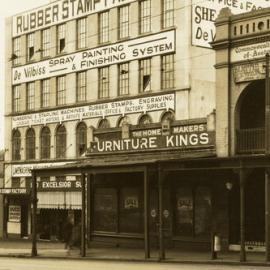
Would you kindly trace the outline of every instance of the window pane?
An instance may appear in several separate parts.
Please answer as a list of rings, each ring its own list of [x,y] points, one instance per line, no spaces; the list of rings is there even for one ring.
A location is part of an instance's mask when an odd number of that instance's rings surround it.
[[[27,61],[29,61],[33,59],[34,53],[34,33],[30,33],[32,34],[28,34],[27,37]]]
[[[50,28],[42,30],[42,57],[46,57],[50,56]]]
[[[21,102],[21,87],[20,85],[13,87],[13,112],[20,112]]]
[[[64,51],[66,44],[66,24],[62,24],[58,26],[57,31],[57,47],[58,53],[60,53]]]
[[[59,158],[65,158],[66,156],[66,130],[64,126],[61,126],[57,129],[56,134],[56,157]]]
[[[42,108],[47,107],[51,106],[50,105],[50,79],[46,79],[41,82],[41,106]]]
[[[118,77],[119,85],[119,95],[125,95],[129,94],[129,63],[119,64],[118,74],[119,78]]]
[[[212,223],[208,222],[211,220],[211,197],[209,188],[205,187],[199,187],[196,189],[195,198],[195,234],[198,235],[209,235],[211,230],[210,224]]]
[[[50,131],[48,127],[46,127],[42,129],[41,136],[41,142],[40,140],[41,148],[41,157],[42,159],[46,159],[50,158],[51,139],[51,136]]]
[[[80,156],[85,153],[85,152],[87,148],[87,128],[85,124],[84,123],[80,123],[77,127],[76,133],[77,151],[77,155]]]
[[[66,77],[64,76],[62,76],[57,78],[57,105],[65,105],[66,103]]]
[[[35,159],[35,133],[33,129],[29,129],[26,134],[26,159]]]
[[[129,6],[119,7],[119,39],[129,37]]]
[[[174,72],[175,74],[174,67],[174,54],[172,54],[168,55],[162,56],[162,67],[161,69],[162,89],[169,89],[174,87]]]
[[[27,86],[27,93],[26,104],[27,110],[33,110],[35,107],[35,84],[33,81],[32,83],[28,83]]]
[[[163,0],[163,28],[170,27],[172,27],[174,24],[174,0]]]
[[[15,65],[20,64],[21,50],[21,38],[19,37],[15,38],[14,37],[13,44],[13,53],[12,58],[14,66]]]
[[[82,101],[86,101],[86,85],[87,87],[86,78],[86,72],[81,72],[77,74],[77,101],[81,102]]]
[[[193,202],[192,191],[190,188],[186,188],[182,187],[184,188],[179,188],[176,193],[176,212],[175,219],[176,217],[175,228],[175,233],[178,235],[188,236],[192,236],[193,230]]]
[[[101,43],[108,42],[109,40],[109,12],[107,11],[99,14],[99,42]]]
[[[143,60],[140,60],[139,63],[139,88],[140,92],[147,92],[151,90],[151,59],[147,59]]]
[[[82,18],[77,21],[77,43],[78,41],[77,45],[78,49],[85,48],[86,46],[86,18]]]
[[[12,159],[15,160],[20,160],[21,158],[20,152],[21,150],[21,135],[19,131],[18,130],[13,133],[12,142]]]
[[[109,97],[109,67],[99,68],[99,98],[105,98]]]
[[[141,34],[146,33],[151,31],[151,0],[143,0],[141,1],[140,2],[140,32]]]

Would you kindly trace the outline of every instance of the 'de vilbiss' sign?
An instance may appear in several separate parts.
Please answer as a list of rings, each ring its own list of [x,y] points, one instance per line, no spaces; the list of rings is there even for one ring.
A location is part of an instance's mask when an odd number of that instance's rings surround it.
[[[270,3],[269,0],[203,0],[192,0],[192,44],[198,46],[206,47],[207,48],[211,48],[210,42],[214,41],[216,33],[214,24],[217,17],[219,13],[222,8],[230,8],[233,14],[238,14],[251,11],[258,10],[258,9],[270,7]]]
[[[53,3],[16,15],[13,18],[13,37],[17,36],[38,30],[47,27],[68,21],[69,20],[77,18],[110,9],[121,5],[128,4],[136,0],[61,0],[59,1],[53,1]]]
[[[12,68],[12,83],[16,84],[43,79],[55,76],[64,75],[69,73],[81,71],[100,67],[119,63],[134,60],[170,53],[175,51],[175,31],[173,30],[127,41],[101,47],[91,49],[50,59],[35,63],[18,67]]]

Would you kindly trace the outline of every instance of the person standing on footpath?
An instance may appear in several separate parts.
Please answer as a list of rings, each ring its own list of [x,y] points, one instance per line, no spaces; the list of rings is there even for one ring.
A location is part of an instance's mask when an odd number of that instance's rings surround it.
[[[64,237],[65,245],[65,249],[69,249],[68,250],[71,248],[71,244],[72,236],[73,225],[69,217],[68,217],[64,226]]]

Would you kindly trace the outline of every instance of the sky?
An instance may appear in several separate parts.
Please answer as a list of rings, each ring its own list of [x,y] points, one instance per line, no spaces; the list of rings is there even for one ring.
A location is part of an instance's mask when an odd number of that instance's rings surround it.
[[[0,15],[0,31],[1,35],[0,44],[0,150],[4,148],[4,81],[5,77],[4,70],[5,41],[4,36],[5,38],[5,18],[30,9],[45,5],[53,1],[49,0],[10,0],[1,2]]]

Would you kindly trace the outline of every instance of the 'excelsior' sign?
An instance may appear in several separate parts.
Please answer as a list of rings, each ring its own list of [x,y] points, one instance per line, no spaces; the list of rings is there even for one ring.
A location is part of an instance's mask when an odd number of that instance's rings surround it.
[[[128,4],[136,0],[62,0],[60,1],[55,1],[47,5],[31,10],[17,15],[13,17],[13,37],[17,36],[55,25],[73,19],[99,12],[113,8],[121,5]]]
[[[12,84],[18,84],[33,81],[80,71],[92,69],[100,67],[119,63],[134,60],[175,52],[175,30],[170,31],[164,32],[114,44],[91,49],[46,60],[35,63],[13,68],[12,71]]]

